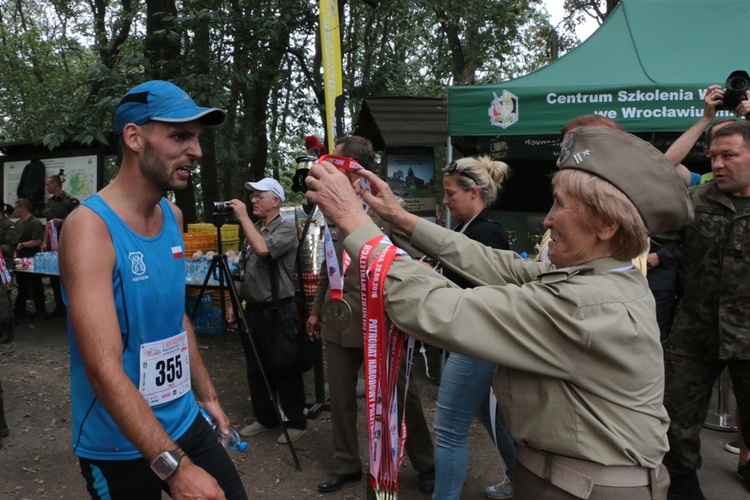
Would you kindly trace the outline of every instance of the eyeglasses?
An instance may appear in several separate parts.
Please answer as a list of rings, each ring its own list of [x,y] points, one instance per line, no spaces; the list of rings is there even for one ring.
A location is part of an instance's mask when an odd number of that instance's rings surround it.
[[[466,172],[462,170],[460,166],[459,166],[455,160],[449,164],[448,170],[448,174],[452,174],[458,172],[460,176],[464,176],[472,180],[478,187],[478,182],[473,176]]]
[[[261,194],[253,194],[250,196],[250,200],[252,201],[258,199],[258,200],[263,199],[268,199],[274,197],[272,196],[264,196]]]

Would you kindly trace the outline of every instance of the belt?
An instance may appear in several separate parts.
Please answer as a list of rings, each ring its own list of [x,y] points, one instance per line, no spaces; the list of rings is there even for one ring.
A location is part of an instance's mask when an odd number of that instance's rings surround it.
[[[655,469],[633,466],[606,466],[592,462],[538,451],[524,446],[518,446],[516,452],[516,460],[532,473],[559,488],[579,498],[588,498],[594,486],[617,487],[639,487],[651,485],[659,475],[659,468]]]
[[[249,304],[249,308],[252,310],[262,310],[269,309],[275,307],[276,303],[269,301],[271,302],[257,303]],[[287,304],[293,301],[295,297],[290,297],[278,300],[278,305],[282,305]]]

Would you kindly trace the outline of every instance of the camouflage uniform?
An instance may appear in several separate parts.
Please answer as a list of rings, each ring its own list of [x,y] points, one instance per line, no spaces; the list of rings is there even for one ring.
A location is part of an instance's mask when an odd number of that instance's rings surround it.
[[[6,264],[9,270],[13,270],[13,257],[15,249],[19,241],[19,237],[14,224],[8,217],[3,217],[0,221],[0,251],[5,259]],[[0,322],[12,321],[14,317],[12,304],[9,296],[0,286]]]
[[[7,265],[9,269],[13,269],[13,258],[16,247],[19,241],[18,233],[14,222],[7,217],[3,217],[0,221],[0,251],[5,259]]]
[[[734,199],[710,183],[692,189],[690,193],[695,209],[695,219],[684,231],[682,241],[685,256],[682,265],[685,288],[684,297],[678,306],[673,328],[664,346],[666,375],[665,402],[671,421],[668,434],[670,449],[663,462],[673,475],[691,472],[701,466],[699,434],[706,417],[714,384],[724,368],[728,367],[741,416],[742,431],[746,442],[750,442],[750,283],[747,276],[750,271],[750,203],[746,203],[737,211]]]
[[[33,297],[36,309],[38,315],[44,314],[45,310],[44,288],[41,275],[26,273],[16,273],[16,282],[18,286],[18,293],[15,306],[15,316],[20,317],[26,315],[26,300]],[[25,221],[19,220],[16,225],[17,231],[19,235],[19,240],[22,244],[32,240],[42,240],[44,235],[44,224],[38,219],[31,214]],[[40,250],[39,246],[21,248],[16,253],[18,257],[27,258],[31,258]]]
[[[53,195],[45,202],[44,215],[48,221],[55,218],[60,219],[65,219],[70,213],[74,209],[80,205],[79,200],[69,195],[64,191],[57,195]],[[60,315],[64,314],[65,309],[60,288],[60,279],[56,276],[50,276],[50,285],[53,291],[55,302],[55,308],[51,315]],[[56,226],[59,232],[62,227],[62,222]],[[49,241],[47,249],[49,251]]]

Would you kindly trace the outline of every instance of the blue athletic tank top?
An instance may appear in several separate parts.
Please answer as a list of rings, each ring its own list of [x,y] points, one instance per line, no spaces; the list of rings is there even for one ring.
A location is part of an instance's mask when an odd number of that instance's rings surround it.
[[[114,296],[123,345],[123,365],[126,373],[137,388],[139,383],[140,345],[178,335],[183,329],[185,282],[184,248],[180,230],[173,212],[165,198],[159,202],[164,220],[161,232],[156,237],[144,237],[133,232],[99,195],[93,195],[82,204],[95,212],[107,225],[115,250],[116,262],[113,274]],[[71,325],[68,320],[68,331],[71,359],[71,389],[74,451],[77,456],[95,460],[129,460],[142,456],[121,432],[95,394],[88,381]],[[176,399],[151,408],[168,434],[175,440],[182,436],[197,416],[198,410],[193,393],[190,391]],[[68,300],[63,288],[63,296],[66,304]]]

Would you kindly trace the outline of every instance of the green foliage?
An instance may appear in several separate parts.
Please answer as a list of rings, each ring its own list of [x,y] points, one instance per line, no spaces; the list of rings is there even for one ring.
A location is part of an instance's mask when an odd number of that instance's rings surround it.
[[[7,117],[0,131],[0,141],[32,140],[52,149],[69,140],[87,145],[112,143],[112,114],[123,93],[132,86],[168,71],[167,77],[190,93],[199,104],[228,110],[229,124],[212,135],[208,155],[195,174],[196,203],[241,195],[244,180],[276,174],[287,188],[296,169],[295,157],[304,153],[303,136],[313,133],[323,138],[323,94],[318,37],[318,2],[307,0],[186,0],[175,2],[176,14],[165,14],[147,34],[146,2],[107,0],[88,2],[77,0],[0,2],[0,89],[0,116]],[[553,32],[539,0],[466,0],[462,3],[443,0],[347,0],[343,6],[342,43],[344,93],[349,124],[357,115],[362,97],[383,95],[446,96],[447,85],[491,82],[515,77],[548,63]],[[288,190],[290,200],[302,202],[302,196]],[[114,166],[108,164],[108,176],[115,172]],[[565,0],[571,5],[585,0]],[[566,46],[575,43],[563,37]]]

